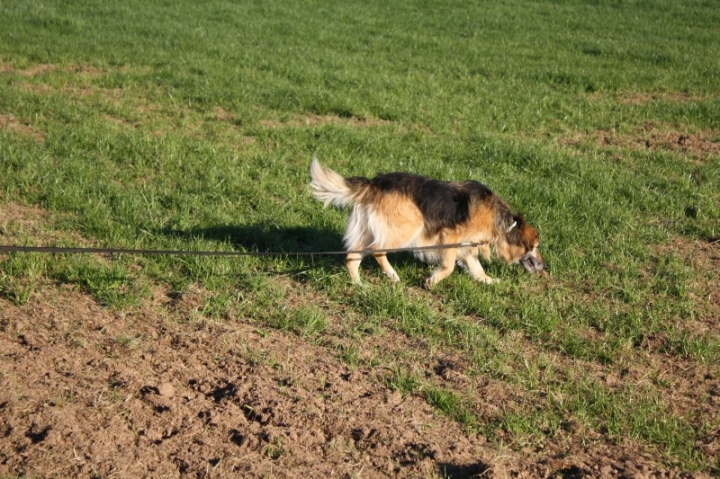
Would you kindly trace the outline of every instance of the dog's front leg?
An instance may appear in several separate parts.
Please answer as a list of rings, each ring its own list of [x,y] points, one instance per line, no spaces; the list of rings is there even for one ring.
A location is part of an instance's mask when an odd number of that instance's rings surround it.
[[[456,248],[444,250],[441,257],[441,263],[439,267],[433,271],[432,275],[425,281],[425,288],[430,289],[436,284],[441,281],[452,273],[454,269],[457,252]]]
[[[460,260],[465,266],[467,270],[471,277],[479,282],[489,284],[496,283],[500,280],[494,279],[486,274],[480,262],[476,256],[472,255],[468,255],[460,259]]]

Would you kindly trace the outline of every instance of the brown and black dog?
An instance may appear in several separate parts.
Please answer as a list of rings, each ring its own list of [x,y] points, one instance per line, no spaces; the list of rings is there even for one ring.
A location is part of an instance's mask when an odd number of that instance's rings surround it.
[[[381,174],[372,179],[361,177],[344,178],[330,169],[324,169],[315,157],[310,168],[313,196],[326,205],[331,204],[339,208],[352,206],[344,239],[348,251],[436,246],[446,244],[475,243],[479,246],[416,251],[414,255],[423,261],[440,264],[424,284],[430,288],[451,274],[457,261],[476,280],[485,283],[497,281],[487,275],[478,259],[479,252],[489,261],[492,252],[508,263],[520,263],[530,272],[541,271],[545,266],[539,251],[539,236],[537,230],[526,223],[521,215],[513,214],[508,204],[486,186],[476,181],[446,182],[408,173]],[[352,281],[360,283],[359,268],[363,253],[348,253],[347,265]],[[384,251],[373,254],[385,274],[393,281],[399,281],[399,277],[388,261]]]

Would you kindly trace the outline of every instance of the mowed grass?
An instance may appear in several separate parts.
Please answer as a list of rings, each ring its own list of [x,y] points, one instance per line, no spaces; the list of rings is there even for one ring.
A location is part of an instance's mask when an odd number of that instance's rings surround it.
[[[369,259],[364,264],[365,287],[351,286],[338,258],[285,256],[253,258],[4,255],[0,264],[0,293],[21,304],[39,295],[46,280],[79,285],[109,308],[128,309],[144,302],[159,285],[181,294],[197,284],[208,294],[202,314],[217,320],[244,320],[302,335],[322,347],[332,347],[351,366],[390,370],[387,386],[404,394],[417,394],[476,433],[502,444],[540,449],[552,441],[639,442],[672,467],[718,472],[717,439],[720,417],[703,382],[719,376],[717,265],[717,239],[720,235],[720,41],[717,34],[720,12],[712,2],[400,2],[58,2],[37,0],[0,3],[0,209],[19,204],[38,206],[49,215],[47,231],[27,231],[15,223],[2,224],[1,236],[21,243],[176,249],[318,251],[341,249],[346,212],[325,209],[308,194],[308,166],[313,155],[345,176],[405,170],[447,179],[476,179],[489,185],[539,228],[550,275],[530,276],[515,267],[492,263],[486,270],[503,282],[490,286],[476,284],[459,271],[429,293],[419,287],[430,269],[401,254],[392,258],[404,283],[390,287]],[[491,416],[483,412],[479,390],[441,381],[432,372],[439,356],[456,354],[463,376],[490,378],[516,395]],[[402,333],[414,347],[390,352],[372,347],[387,332]],[[672,399],[684,371],[704,371],[697,384],[683,390],[680,405]]]

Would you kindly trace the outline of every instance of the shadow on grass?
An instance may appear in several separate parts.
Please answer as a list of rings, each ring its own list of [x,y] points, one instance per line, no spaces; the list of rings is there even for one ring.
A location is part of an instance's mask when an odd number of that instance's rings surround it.
[[[285,274],[295,274],[307,270],[306,258],[314,266],[326,265],[332,268],[339,267],[344,263],[344,248],[341,235],[335,230],[307,227],[282,227],[266,224],[257,224],[253,225],[221,225],[183,230],[170,228],[159,229],[155,232],[168,237],[191,241],[198,239],[231,245],[236,251],[256,252],[268,257],[285,257],[289,259],[289,268],[281,272]],[[321,254],[324,252],[340,252],[337,254]]]
[[[296,227],[286,228],[263,224],[256,225],[222,225],[184,230],[165,228],[158,232],[167,236],[185,239],[203,239],[212,241],[230,243],[234,248],[256,252],[274,252],[291,254],[296,253],[316,253],[330,251],[344,251],[341,235],[337,231],[308,227]]]

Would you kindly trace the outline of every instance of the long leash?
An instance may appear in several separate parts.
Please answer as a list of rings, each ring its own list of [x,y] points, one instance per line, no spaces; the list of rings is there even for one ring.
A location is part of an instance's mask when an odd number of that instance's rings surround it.
[[[61,254],[107,254],[116,255],[120,254],[137,255],[164,255],[187,256],[323,256],[357,254],[365,255],[434,250],[457,248],[475,247],[486,243],[484,242],[463,242],[429,246],[370,249],[342,251],[294,251],[290,252],[280,251],[202,251],[180,250],[148,249],[107,248],[89,247],[66,247],[42,246],[0,245],[0,252],[15,252]]]

